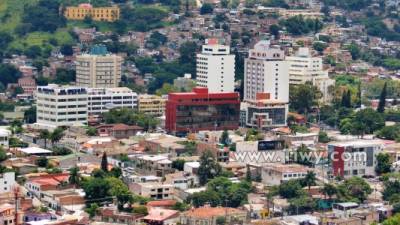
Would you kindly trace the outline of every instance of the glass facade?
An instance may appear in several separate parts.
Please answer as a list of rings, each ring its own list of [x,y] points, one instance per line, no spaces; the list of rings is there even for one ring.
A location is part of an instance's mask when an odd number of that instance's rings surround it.
[[[238,126],[239,115],[240,111],[238,105],[232,104],[218,104],[216,105],[178,105],[176,108],[176,129],[181,131],[185,130],[190,131],[199,130],[216,129],[220,130],[221,127],[233,127]]]
[[[249,107],[248,109],[247,120],[247,124],[252,124],[254,125],[252,120],[260,116],[264,116],[270,123],[264,125],[269,125],[269,126],[285,124],[285,108],[259,108]]]

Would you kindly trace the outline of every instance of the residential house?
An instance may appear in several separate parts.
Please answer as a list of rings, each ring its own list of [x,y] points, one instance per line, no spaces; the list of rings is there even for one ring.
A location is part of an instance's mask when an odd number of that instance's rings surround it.
[[[155,175],[161,177],[162,177],[169,173],[171,173],[175,170],[172,167],[172,161],[167,158],[169,157],[162,155],[141,155],[143,156],[138,156],[136,159],[136,168],[139,173],[145,175]]]
[[[31,195],[35,196],[40,199],[43,197],[42,192],[50,190],[54,190],[58,189],[61,185],[68,182],[69,174],[65,173],[61,173],[59,174],[41,174],[37,176],[29,178],[28,179],[25,183],[25,187]]]
[[[159,182],[153,182],[149,183],[133,183],[129,184],[129,189],[134,193],[141,196],[159,200],[162,199],[172,199],[174,194],[174,187],[172,184],[168,184]]]
[[[197,176],[186,172],[180,171],[179,172],[168,174],[165,177],[165,182],[171,184],[176,188],[179,188],[184,190],[190,188],[192,188],[200,184]]]
[[[132,136],[134,136],[138,133],[143,131],[143,128],[138,126],[132,125],[128,125],[120,123],[121,124],[106,124],[100,125],[96,127],[97,133],[100,136],[111,136],[115,138],[120,139],[128,138]]]

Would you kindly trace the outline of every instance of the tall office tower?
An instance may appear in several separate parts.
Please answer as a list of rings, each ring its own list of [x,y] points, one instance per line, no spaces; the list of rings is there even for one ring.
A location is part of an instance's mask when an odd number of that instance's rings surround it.
[[[257,93],[269,93],[272,99],[279,100],[285,102],[289,102],[289,84],[288,63],[284,60],[285,56],[283,51],[279,47],[271,46],[269,41],[260,41],[249,51],[249,55],[247,59],[245,59],[244,92],[244,100],[256,100]]]
[[[95,46],[89,54],[84,54],[77,56],[76,61],[76,85],[83,87],[99,88],[118,87],[119,83],[121,79],[121,67],[123,60],[120,56],[113,54],[109,54],[104,46]]]
[[[323,101],[326,102],[330,100],[330,95],[328,90],[329,86],[334,85],[335,81],[328,76],[328,71],[323,71],[323,65],[322,58],[312,56],[308,48],[300,48],[295,56],[286,57],[286,61],[288,61],[289,65],[289,83],[293,85],[303,84],[308,81],[319,88],[323,95]]]
[[[220,45],[217,39],[206,39],[206,45],[202,45],[202,53],[197,54],[197,73],[196,80],[198,86],[208,88],[209,92],[234,92],[235,68],[235,55],[230,54],[230,46]]]
[[[88,110],[88,95],[86,89],[81,87],[59,86],[54,84],[50,84],[47,86],[41,86],[37,87],[36,95],[37,105],[37,124],[47,127],[68,126],[82,125],[87,124]]]

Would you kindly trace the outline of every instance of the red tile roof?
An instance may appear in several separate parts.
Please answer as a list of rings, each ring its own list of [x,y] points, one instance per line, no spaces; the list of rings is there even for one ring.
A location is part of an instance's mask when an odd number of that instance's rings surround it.
[[[155,207],[171,207],[175,205],[177,201],[175,200],[154,200],[156,201],[151,201],[146,204],[146,206]]]

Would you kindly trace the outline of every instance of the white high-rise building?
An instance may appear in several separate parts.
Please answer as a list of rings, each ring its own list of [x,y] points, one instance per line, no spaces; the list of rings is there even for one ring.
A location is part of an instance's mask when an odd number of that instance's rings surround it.
[[[244,100],[256,100],[257,93],[269,93],[271,99],[279,100],[285,102],[289,102],[289,83],[288,64],[285,58],[284,51],[279,48],[280,47],[271,46],[269,41],[259,41],[249,52],[249,57],[245,59],[244,78]]]
[[[87,91],[84,87],[59,86],[51,83],[50,85],[37,87],[36,95],[37,105],[37,124],[47,127],[68,126],[77,126],[87,124],[88,112],[88,98]]]
[[[202,45],[202,53],[197,54],[197,75],[196,77],[197,85],[201,87],[207,87],[210,93],[217,92],[234,92],[235,70],[235,55],[230,54],[230,47],[228,46],[218,44],[218,40],[214,39],[206,39],[206,45]]]
[[[108,111],[113,108],[122,108],[137,109],[138,99],[137,101],[138,95],[130,89],[126,87],[119,87],[117,88],[88,88],[88,113],[91,115],[99,115]]]
[[[76,85],[78,86],[96,88],[103,88],[118,87],[119,83],[121,80],[121,66],[123,61],[123,57],[113,54],[107,53],[107,49],[102,46],[95,46],[92,50],[90,54],[83,54],[76,57]]]
[[[286,61],[288,61],[289,65],[289,83],[293,85],[303,84],[308,81],[319,88],[323,95],[323,102],[329,101],[330,97],[329,90],[329,86],[334,85],[335,81],[328,76],[328,71],[323,71],[323,63],[321,58],[312,56],[308,48],[300,48],[295,56],[286,57]]]

